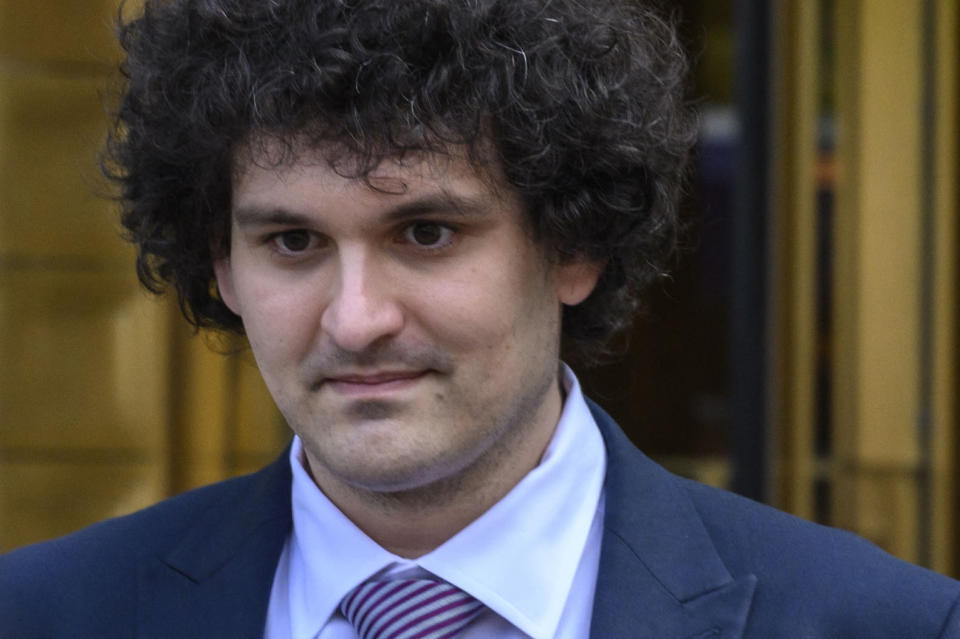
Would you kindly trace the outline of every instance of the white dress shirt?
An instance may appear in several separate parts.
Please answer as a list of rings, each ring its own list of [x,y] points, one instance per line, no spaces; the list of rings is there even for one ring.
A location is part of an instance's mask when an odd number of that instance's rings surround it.
[[[549,638],[580,639],[588,636],[598,568],[603,516],[602,486],[607,462],[604,444],[572,371],[564,365],[562,379],[567,394],[558,426],[538,466],[528,473],[508,494],[472,523],[434,550],[412,561],[388,552],[359,529],[316,487],[304,467],[302,444],[296,437],[291,450],[293,530],[285,545],[276,570],[269,603],[265,639],[356,639],[355,631],[338,610],[340,600],[354,587],[375,574],[400,573],[414,575],[429,572],[471,594],[488,607],[463,635],[463,639]]]

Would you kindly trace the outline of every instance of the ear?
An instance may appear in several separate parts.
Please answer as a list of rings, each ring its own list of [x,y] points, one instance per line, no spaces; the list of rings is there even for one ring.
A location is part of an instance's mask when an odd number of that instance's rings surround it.
[[[584,301],[593,291],[599,278],[605,267],[605,262],[594,262],[577,258],[561,264],[557,268],[557,276],[556,281],[558,298],[561,303],[568,306],[574,306]]]
[[[233,278],[233,272],[229,256],[216,259],[213,263],[219,295],[221,299],[230,310],[238,316],[242,316],[240,305],[236,296]]]

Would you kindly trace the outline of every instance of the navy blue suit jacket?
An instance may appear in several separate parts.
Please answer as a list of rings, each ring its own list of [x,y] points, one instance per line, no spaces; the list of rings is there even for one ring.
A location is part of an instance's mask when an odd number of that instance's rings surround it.
[[[893,558],[857,536],[812,524],[731,494],[671,475],[637,450],[607,415],[593,407],[607,446],[606,513],[591,635],[596,638],[697,639],[853,638],[874,639],[960,639],[960,583]],[[258,473],[189,492],[135,514],[101,523],[63,538],[20,549],[0,558],[0,636],[4,639],[67,638],[71,637],[161,639],[203,638],[260,639],[275,567],[291,525],[289,468],[285,456]]]

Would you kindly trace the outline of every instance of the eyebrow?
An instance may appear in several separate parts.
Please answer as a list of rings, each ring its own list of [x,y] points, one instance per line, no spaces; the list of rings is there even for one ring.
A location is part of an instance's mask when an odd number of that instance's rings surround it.
[[[384,222],[397,222],[430,214],[443,213],[452,213],[459,217],[483,217],[492,211],[493,197],[455,195],[447,192],[439,192],[426,195],[388,208],[379,218]],[[309,226],[316,223],[315,219],[306,213],[281,207],[262,207],[252,205],[237,208],[232,213],[234,221],[238,227],[285,226]]]
[[[242,228],[268,226],[304,226],[309,224],[309,216],[282,208],[262,208],[255,206],[237,208],[233,212],[233,218],[236,225]]]

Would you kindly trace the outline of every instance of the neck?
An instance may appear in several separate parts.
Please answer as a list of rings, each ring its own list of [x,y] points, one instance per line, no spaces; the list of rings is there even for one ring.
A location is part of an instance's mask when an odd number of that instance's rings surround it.
[[[366,534],[387,550],[401,557],[413,559],[432,551],[479,517],[501,499],[538,464],[554,433],[562,408],[562,396],[558,383],[551,389],[532,418],[524,423],[514,425],[477,459],[462,470],[425,485],[396,492],[373,491],[340,481],[306,455],[309,469],[316,484],[346,516]]]

